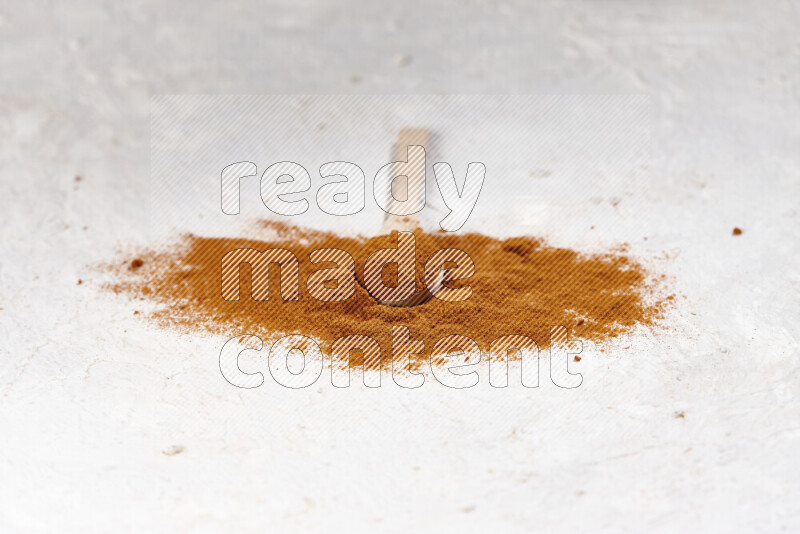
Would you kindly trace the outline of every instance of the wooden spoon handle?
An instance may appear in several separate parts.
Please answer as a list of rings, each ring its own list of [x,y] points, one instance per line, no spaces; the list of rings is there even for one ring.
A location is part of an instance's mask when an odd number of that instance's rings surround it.
[[[408,155],[407,147],[414,145],[427,147],[428,139],[428,130],[424,128],[404,128],[400,130],[393,151],[393,161],[407,161]],[[412,230],[420,226],[418,214],[403,216],[397,216],[386,213],[382,228],[382,233],[389,233],[395,230]],[[425,183],[418,183],[421,177],[407,177],[409,191],[424,187]],[[395,202],[394,198],[390,198],[390,207]]]

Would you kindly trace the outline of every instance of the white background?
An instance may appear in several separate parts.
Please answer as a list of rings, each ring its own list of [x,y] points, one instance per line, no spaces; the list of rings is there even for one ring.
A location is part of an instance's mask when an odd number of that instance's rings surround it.
[[[761,531],[800,531],[800,395],[798,201],[800,197],[800,51],[798,2],[458,2],[429,5],[350,0],[337,5],[297,0],[271,5],[241,2],[7,2],[0,6],[0,159],[2,180],[0,248],[0,531],[393,531]],[[577,247],[603,247],[629,241],[632,254],[667,274],[678,299],[665,328],[638,332],[604,348],[589,347],[579,367],[585,382],[578,390],[562,391],[545,380],[540,388],[449,390],[432,383],[410,393],[386,383],[379,390],[333,388],[325,383],[297,392],[268,383],[254,391],[237,390],[221,379],[217,367],[219,339],[157,330],[132,312],[145,306],[101,291],[97,263],[125,258],[149,241],[150,97],[161,93],[408,93],[649,94],[652,141],[647,187],[621,196],[583,200],[592,234],[561,233],[562,206],[536,204],[505,220],[503,232],[532,232]],[[173,445],[185,447],[179,455],[162,454]]]

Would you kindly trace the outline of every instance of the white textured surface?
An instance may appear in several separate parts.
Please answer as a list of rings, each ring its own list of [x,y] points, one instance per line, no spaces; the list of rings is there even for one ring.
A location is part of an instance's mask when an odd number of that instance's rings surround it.
[[[351,0],[339,5],[294,1],[270,6],[233,2],[13,2],[0,6],[0,158],[3,224],[0,233],[0,530],[101,532],[110,530],[451,531],[800,531],[800,352],[798,346],[800,147],[800,7],[797,2],[550,2],[542,4],[461,2],[430,7]],[[634,254],[658,260],[681,296],[669,331],[644,332],[580,362],[585,382],[576,392],[556,388],[452,391],[432,386],[415,391],[314,388],[302,392],[267,388],[240,392],[223,381],[217,368],[218,341],[154,330],[131,315],[137,305],[100,292],[92,264],[114,258],[119,247],[146,242],[150,96],[159,93],[283,93],[344,93],[642,93],[651,95],[653,138],[649,190],[619,199],[599,199],[606,211],[589,206],[599,236],[586,243],[630,242]],[[558,237],[558,229],[542,226],[540,234]],[[733,225],[746,230],[738,239],[730,235]]]

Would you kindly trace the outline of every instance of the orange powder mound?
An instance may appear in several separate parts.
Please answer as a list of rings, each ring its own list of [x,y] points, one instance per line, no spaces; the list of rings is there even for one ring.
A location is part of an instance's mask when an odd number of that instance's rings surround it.
[[[392,325],[409,326],[412,339],[421,339],[426,346],[420,361],[426,361],[436,340],[454,333],[472,338],[485,352],[496,337],[513,334],[529,336],[543,349],[549,346],[549,329],[557,324],[567,327],[571,337],[600,343],[631,330],[635,325],[652,325],[659,316],[665,301],[654,298],[654,282],[643,266],[620,251],[601,254],[583,254],[574,250],[550,246],[536,237],[517,237],[503,240],[479,234],[429,233],[415,229],[419,289],[426,260],[440,248],[457,248],[467,253],[475,263],[475,274],[470,278],[449,283],[452,287],[471,286],[473,293],[467,301],[452,303],[433,298],[418,306],[403,308],[379,304],[357,283],[355,295],[344,302],[320,302],[306,292],[305,281],[312,272],[335,265],[310,263],[309,254],[319,248],[340,248],[350,253],[356,261],[356,277],[361,282],[365,260],[376,250],[397,247],[396,235],[348,237],[271,222],[263,224],[264,234],[276,237],[266,240],[188,236],[170,252],[142,254],[134,269],[129,261],[117,269],[119,281],[111,286],[112,290],[161,304],[150,317],[161,325],[191,332],[208,332],[232,337],[244,334],[258,335],[266,342],[287,334],[302,334],[318,341],[326,356],[336,338],[353,334],[368,334],[380,344],[384,364],[390,361]],[[268,249],[284,248],[293,252],[300,262],[300,300],[284,302],[280,296],[277,266],[270,269],[270,299],[255,302],[250,296],[250,268],[242,268],[240,301],[225,301],[221,295],[221,264],[224,254],[238,248]],[[383,272],[384,280],[390,285],[395,274],[390,267]],[[353,351],[351,365],[361,365],[360,351]]]

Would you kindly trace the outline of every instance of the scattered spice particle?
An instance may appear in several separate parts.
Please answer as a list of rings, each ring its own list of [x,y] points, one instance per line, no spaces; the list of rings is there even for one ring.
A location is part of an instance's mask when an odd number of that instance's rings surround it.
[[[184,447],[180,445],[171,445],[171,446],[162,451],[162,454],[169,456],[173,456],[181,453],[184,451]]]
[[[81,285],[83,283],[82,279],[79,279],[77,283],[79,285]]]
[[[83,178],[79,175],[76,175],[74,178],[74,182],[80,182],[82,179]]]
[[[574,356],[574,361],[578,362],[582,360],[581,356],[577,355]]]
[[[732,234],[735,236],[741,235],[743,233],[741,229],[737,227],[734,227]]]
[[[144,262],[139,258],[135,258],[137,259],[132,260],[130,264],[131,269],[137,269],[143,266]]]

